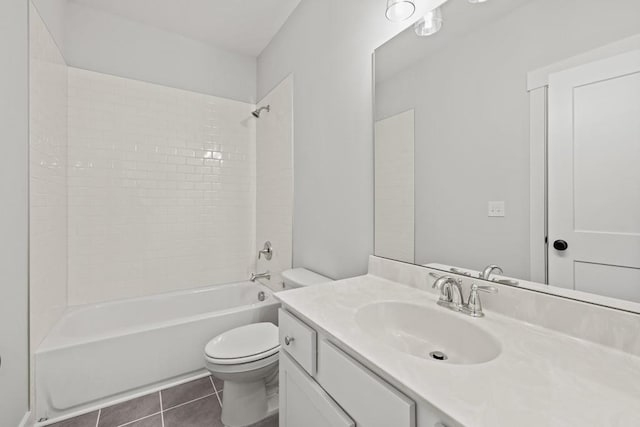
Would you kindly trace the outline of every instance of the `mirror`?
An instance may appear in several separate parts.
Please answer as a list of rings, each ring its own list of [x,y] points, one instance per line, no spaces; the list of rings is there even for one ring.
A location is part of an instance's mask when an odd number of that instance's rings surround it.
[[[594,0],[491,0],[476,5],[466,0],[448,0],[441,8],[442,28],[430,37],[418,36],[413,25],[375,51],[375,255],[491,280],[640,312],[640,18],[640,2],[629,0],[598,1]],[[486,266],[494,264],[502,268],[483,272]]]

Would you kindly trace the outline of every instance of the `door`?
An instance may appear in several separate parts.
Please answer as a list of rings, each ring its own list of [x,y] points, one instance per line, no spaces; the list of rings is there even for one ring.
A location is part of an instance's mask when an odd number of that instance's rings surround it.
[[[354,423],[319,385],[300,368],[296,364],[285,352],[281,350],[280,357],[279,400],[280,398],[279,421],[281,427],[356,427]]]
[[[550,75],[549,83],[549,152],[548,164],[549,192],[549,284],[622,299],[640,302],[640,50],[627,53]]]

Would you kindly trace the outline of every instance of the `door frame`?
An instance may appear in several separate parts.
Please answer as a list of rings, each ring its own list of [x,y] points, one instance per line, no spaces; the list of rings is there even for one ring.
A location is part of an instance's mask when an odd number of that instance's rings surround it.
[[[29,284],[29,135],[29,2],[23,1],[0,2],[0,45],[12,61],[6,61],[0,81],[0,130],[3,140],[4,155],[0,159],[0,198],[2,202],[0,214],[0,311],[3,315],[0,324],[0,385],[5,393],[0,393],[0,424],[9,426],[24,425],[29,417],[29,308],[28,288]]]
[[[530,102],[530,250],[530,275],[532,281],[541,283],[548,284],[548,151],[548,98],[549,78],[551,74],[621,54],[640,49],[640,34],[606,45],[529,72],[527,76],[527,90]]]

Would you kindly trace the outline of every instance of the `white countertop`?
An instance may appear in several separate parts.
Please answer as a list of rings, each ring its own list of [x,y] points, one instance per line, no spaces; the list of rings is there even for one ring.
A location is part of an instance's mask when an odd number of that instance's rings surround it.
[[[465,426],[509,427],[536,426],[640,426],[640,358],[606,347],[512,319],[486,310],[486,317],[477,319],[458,313],[453,313],[492,334],[502,345],[502,352],[495,360],[475,365],[453,365],[412,356],[379,343],[360,329],[355,320],[356,310],[371,303],[383,301],[399,301],[449,311],[436,305],[436,297],[429,293],[370,275],[279,293],[277,297],[285,306],[298,313],[358,357],[360,361],[384,378],[417,397],[423,399]]]

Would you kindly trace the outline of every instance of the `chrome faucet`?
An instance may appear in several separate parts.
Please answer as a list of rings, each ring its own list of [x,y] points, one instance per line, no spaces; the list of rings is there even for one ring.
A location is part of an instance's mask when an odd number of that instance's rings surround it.
[[[485,268],[480,275],[480,278],[486,280],[491,280],[491,275],[495,273],[494,272],[498,271],[498,274],[503,274],[503,269],[496,265],[490,265],[486,267]]]
[[[498,289],[493,286],[481,286],[474,284],[472,284],[470,293],[467,304],[463,308],[462,312],[473,317],[484,317],[481,301],[478,292],[483,292],[495,294],[498,293]]]
[[[267,271],[263,273],[251,273],[249,280],[252,282],[254,282],[258,279],[260,279],[264,278],[268,280],[270,280],[271,276],[269,271]]]
[[[440,297],[438,303],[439,305],[459,311],[463,304],[463,300],[461,284],[461,280],[457,280],[449,276],[443,276],[434,281],[433,288],[440,290]]]
[[[440,290],[440,296],[438,302],[439,305],[454,311],[460,312],[473,317],[484,317],[482,306],[478,292],[497,293],[498,289],[493,286],[479,286],[472,283],[470,294],[467,303],[464,302],[461,285],[461,280],[457,280],[449,276],[443,276],[434,281],[433,288]]]

